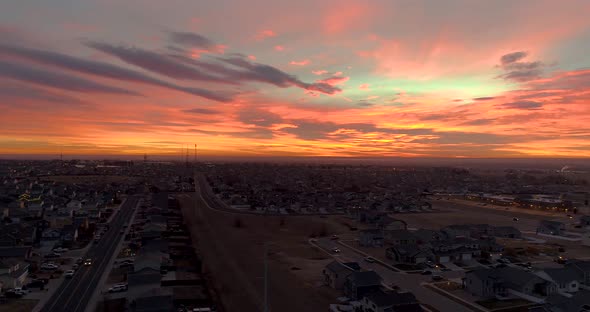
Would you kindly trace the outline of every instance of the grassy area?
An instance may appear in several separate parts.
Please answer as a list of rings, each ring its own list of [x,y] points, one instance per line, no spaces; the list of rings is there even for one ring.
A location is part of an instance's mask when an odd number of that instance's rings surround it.
[[[528,301],[523,299],[511,299],[507,300],[487,299],[489,300],[476,301],[476,303],[486,308],[491,310],[496,309],[507,308],[529,304],[532,303]]]
[[[9,300],[5,303],[0,303],[0,312],[27,312],[32,311],[38,302],[38,300],[26,299],[13,299]]]

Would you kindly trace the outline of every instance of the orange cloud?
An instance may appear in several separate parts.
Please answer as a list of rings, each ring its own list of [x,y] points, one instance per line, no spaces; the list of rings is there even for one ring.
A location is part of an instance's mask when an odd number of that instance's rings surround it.
[[[316,70],[312,71],[313,74],[318,75],[323,75],[328,73],[328,71],[326,70]]]
[[[359,89],[362,90],[369,90],[370,85],[368,83],[364,83],[360,85],[359,84]]]
[[[260,31],[255,35],[255,39],[261,41],[267,39],[267,38],[276,37],[277,35],[274,31],[270,30],[263,30],[261,31]]]
[[[277,51],[281,52],[285,50],[285,47],[281,45],[276,45],[275,47],[274,45],[274,50]]]
[[[305,66],[310,64],[311,62],[310,60],[306,59],[305,60],[297,61],[293,61],[289,62],[290,65],[301,66]]]

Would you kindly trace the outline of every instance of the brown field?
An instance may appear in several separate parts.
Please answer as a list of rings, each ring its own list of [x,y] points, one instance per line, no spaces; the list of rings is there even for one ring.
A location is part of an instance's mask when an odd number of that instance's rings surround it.
[[[351,231],[343,223],[343,217],[322,218],[309,216],[291,216],[287,217],[248,215],[239,215],[208,209],[199,199],[195,208],[193,197],[184,193],[178,196],[185,218],[192,232],[193,239],[202,258],[205,273],[211,275],[226,311],[262,311],[264,280],[264,243],[267,242],[269,251],[268,264],[269,285],[268,289],[270,306],[273,311],[319,311],[326,310],[329,304],[334,302],[340,293],[321,284],[321,269],[331,260],[325,253],[310,246],[307,240],[313,235],[339,233]]]

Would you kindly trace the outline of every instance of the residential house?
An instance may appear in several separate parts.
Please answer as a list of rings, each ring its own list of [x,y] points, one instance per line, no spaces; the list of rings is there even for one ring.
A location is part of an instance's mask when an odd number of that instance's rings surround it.
[[[465,273],[464,285],[467,291],[473,295],[484,298],[492,298],[499,294],[505,294],[509,293],[531,299],[548,296],[556,291],[556,287],[553,283],[542,278],[532,273],[520,269],[509,267],[503,268],[484,268],[472,270]]]
[[[571,296],[564,296],[560,294],[554,294],[550,296],[546,299],[546,311],[553,312],[562,312],[579,311],[581,312],[590,311],[590,291],[584,290],[576,293]]]
[[[461,225],[452,225],[442,228],[441,231],[443,233],[450,239],[459,238],[469,238],[471,233],[471,226],[467,224],[463,224]]]
[[[407,230],[407,224],[405,221],[397,219],[392,218],[386,215],[379,218],[376,223],[376,226],[384,231],[401,230]]]
[[[31,255],[33,249],[29,246],[16,246],[14,247],[0,247],[0,259],[16,258],[19,259],[29,259]]]
[[[578,292],[580,284],[579,280],[581,276],[577,270],[571,267],[566,267],[562,268],[550,268],[534,273],[546,280],[553,282],[556,286],[557,291],[561,293],[568,292]]]
[[[420,229],[412,233],[416,237],[418,245],[419,244],[428,244],[432,242],[436,242],[441,241],[446,238],[446,235],[439,231],[428,229]]]
[[[382,247],[384,244],[384,238],[380,229],[365,229],[367,230],[363,230],[359,231],[359,244],[364,247]]]
[[[584,215],[580,217],[579,225],[583,227],[589,227],[590,225],[590,216],[586,215]]]
[[[366,294],[377,291],[381,288],[382,284],[382,279],[376,272],[372,271],[365,271],[361,272],[353,272],[347,276],[344,285],[344,294],[349,298],[353,300],[359,300],[363,298]]]
[[[386,243],[396,246],[402,245],[415,245],[417,242],[417,238],[412,234],[414,233],[404,229],[399,230],[391,230],[384,232],[384,238]]]
[[[410,292],[385,292],[380,290],[375,292],[365,295],[361,302],[362,311],[367,312],[394,312],[398,311],[411,312],[416,312],[423,311],[416,297]]]
[[[553,235],[562,235],[565,230],[565,224],[561,222],[557,221],[541,220],[538,227],[537,228],[537,233]]]
[[[342,289],[346,280],[349,275],[355,271],[350,267],[340,262],[336,261],[331,261],[322,271],[324,283],[329,286],[335,289]]]
[[[423,263],[430,260],[434,260],[434,254],[427,248],[420,248],[420,246],[413,244],[415,245],[405,245],[395,246],[387,248],[386,253],[386,257],[400,263],[416,264]]]
[[[506,238],[511,238],[518,239],[522,238],[522,233],[516,228],[512,226],[498,226],[493,228],[493,236],[497,237]]]
[[[0,260],[0,290],[4,290],[10,288],[20,287],[24,285],[28,274],[29,268],[29,264],[22,261],[16,258],[7,258],[9,259]]]
[[[567,263],[566,263],[565,267],[574,269],[578,274],[579,278],[578,280],[581,284],[586,286],[590,286],[590,261],[588,260],[573,260]]]

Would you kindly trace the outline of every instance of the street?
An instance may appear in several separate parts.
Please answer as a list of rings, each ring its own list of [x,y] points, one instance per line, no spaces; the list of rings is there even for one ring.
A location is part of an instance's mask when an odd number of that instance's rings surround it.
[[[122,204],[120,210],[110,223],[110,227],[96,245],[93,245],[82,259],[91,258],[93,263],[89,266],[81,266],[76,272],[73,278],[65,280],[49,300],[45,304],[40,311],[45,312],[61,311],[76,312],[84,312],[92,295],[100,280],[118,244],[122,237],[119,233],[126,222],[128,222],[139,199],[135,196],[131,196]]]
[[[328,238],[322,238],[317,240],[315,244],[330,254],[337,260],[341,262],[356,262],[365,270],[372,270],[379,274],[383,279],[383,283],[388,286],[397,285],[403,290],[411,291],[418,299],[422,303],[435,307],[441,311],[471,312],[472,310],[466,307],[422,286],[422,284],[431,281],[431,276],[427,276],[419,274],[410,274],[403,272],[396,272],[377,262],[370,263],[365,260],[365,256],[341,244],[336,240],[332,240]],[[446,278],[451,279],[462,277],[463,272],[456,272],[450,271],[437,273]],[[341,251],[337,253],[330,252],[333,248],[337,248]]]

